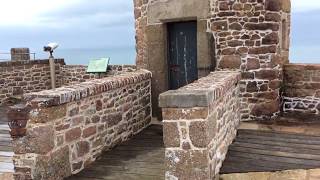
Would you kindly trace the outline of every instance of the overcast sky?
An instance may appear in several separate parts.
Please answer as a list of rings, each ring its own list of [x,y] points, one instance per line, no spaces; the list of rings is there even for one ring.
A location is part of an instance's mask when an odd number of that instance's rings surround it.
[[[59,42],[62,49],[77,48],[97,48],[120,47],[134,47],[134,30],[133,7],[133,0],[34,0],[1,0],[0,7],[0,52],[8,51],[12,47],[29,47],[34,50],[41,50],[42,46],[51,41]],[[292,18],[292,49],[296,51],[291,53],[292,59],[298,59],[302,57],[318,59],[320,60],[319,49],[320,36],[318,32],[320,28],[320,0],[292,0],[293,9]],[[317,52],[311,55],[301,48],[312,49]]]

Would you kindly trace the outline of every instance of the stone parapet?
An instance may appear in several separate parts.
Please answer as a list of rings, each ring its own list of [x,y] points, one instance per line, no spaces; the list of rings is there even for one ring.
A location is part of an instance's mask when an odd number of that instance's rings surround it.
[[[47,90],[51,88],[51,84],[49,60],[45,60],[19,61],[14,61],[0,62],[0,105],[4,102],[9,98],[13,96],[21,96],[24,94],[34,92],[38,92],[43,90]],[[122,74],[128,72],[134,72],[137,68],[133,65],[109,65],[105,73],[86,73],[87,66],[79,65],[65,65],[64,59],[55,59],[56,68],[56,83],[57,87],[59,87],[77,84],[95,79],[100,79],[106,77],[110,77]]]
[[[49,64],[49,60],[31,60],[33,61],[27,60],[29,61],[16,61],[0,62],[0,105],[8,98],[15,96],[20,96],[25,93],[36,92],[49,89],[51,88],[50,69]],[[60,76],[61,67],[65,65],[64,59],[55,59],[56,67],[56,72],[57,76]]]
[[[288,113],[293,115],[304,116],[308,115],[320,117],[320,64],[288,64],[284,66],[284,89],[283,102],[284,100],[283,111],[284,113]]]
[[[93,80],[65,87],[28,94],[25,95],[26,102],[24,106],[20,105],[11,108],[9,115],[10,121],[15,125],[17,121],[28,122],[24,126],[11,126],[16,133],[12,133],[13,139],[15,174],[15,179],[34,179],[59,180],[79,172],[90,164],[104,151],[108,150],[122,142],[127,140],[148,126],[151,121],[151,72],[144,70],[138,70],[100,79]]]
[[[96,95],[105,92],[126,86],[126,85],[135,84],[141,81],[147,80],[151,78],[151,72],[144,70],[138,70],[138,71],[123,73],[115,76],[99,79],[95,79],[85,82],[73,85],[68,86],[64,86],[60,88],[56,89],[24,94],[24,99],[34,104],[33,102],[40,104],[44,104],[47,106],[54,106],[81,100],[87,97]]]
[[[88,66],[84,65],[66,65],[61,68],[61,77],[59,78],[61,86],[65,86],[70,85],[77,84],[88,81],[94,79],[100,79],[105,77],[109,77],[121,74],[122,73],[135,71],[136,70],[136,66],[132,65],[109,65],[106,71],[106,73],[86,73]]]
[[[202,78],[195,82],[177,90],[167,92],[160,95],[160,105],[162,108],[162,112],[164,127],[165,161],[165,179],[186,179],[205,180],[214,179],[219,173],[223,161],[227,153],[228,147],[236,136],[237,128],[240,122],[240,99],[239,97],[240,89],[238,84],[240,80],[240,73],[236,72],[226,72],[222,71],[209,74],[207,77]]]

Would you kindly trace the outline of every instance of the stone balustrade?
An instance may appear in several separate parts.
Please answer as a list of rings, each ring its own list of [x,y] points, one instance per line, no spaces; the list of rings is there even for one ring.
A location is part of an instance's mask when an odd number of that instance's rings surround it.
[[[203,180],[212,179],[217,176],[227,152],[228,147],[236,136],[237,128],[240,122],[240,99],[239,95],[240,91],[238,84],[240,80],[240,73],[236,72],[230,72],[223,71],[211,73],[206,77],[202,78],[195,82],[179,89],[166,92],[160,95],[160,107],[162,107],[162,111],[164,127],[165,161],[166,179],[184,179]]]
[[[127,140],[148,126],[151,121],[151,72],[144,70],[137,70],[135,71],[122,73],[111,77],[91,80],[82,83],[50,90],[26,94],[24,96],[26,103],[12,107],[9,112],[9,116],[12,123],[13,141],[15,173],[14,175],[16,179],[35,179],[58,180],[79,172],[93,162],[102,152],[110,149],[120,143]],[[26,125],[20,122],[26,122]]]
[[[320,64],[288,64],[284,66],[284,94],[283,98],[284,104],[283,109],[284,113],[290,114],[296,116],[316,116],[319,120],[320,112]]]

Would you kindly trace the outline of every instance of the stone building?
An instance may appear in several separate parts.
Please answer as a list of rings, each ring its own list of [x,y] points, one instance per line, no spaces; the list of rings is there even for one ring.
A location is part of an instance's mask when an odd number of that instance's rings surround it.
[[[99,173],[90,170],[89,176],[99,174],[105,178],[110,177],[110,171],[115,171],[118,179],[129,179],[122,174],[130,171],[118,160],[121,156],[134,167],[140,167],[140,171],[147,172],[145,178],[135,170],[131,171],[141,179],[150,179],[151,175],[169,180],[176,179],[206,180],[218,179],[228,161],[227,154],[234,148],[241,131],[241,124],[254,125],[269,124],[278,120],[263,122],[240,122],[250,120],[267,120],[293,116],[298,118],[298,125],[307,124],[305,116],[310,116],[313,121],[318,123],[320,119],[320,64],[289,64],[290,0],[134,0],[136,24],[137,57],[135,66],[108,66],[107,73],[97,74],[86,73],[87,66],[77,65],[66,65],[63,59],[55,59],[57,89],[51,90],[49,60],[32,60],[27,56],[15,56],[29,53],[28,49],[12,50],[12,61],[0,63],[0,104],[7,104],[11,98],[21,97],[21,103],[9,108],[5,117],[0,118],[0,126],[9,121],[9,125],[6,130],[0,132],[0,136],[11,142],[9,131],[12,138],[12,146],[9,157],[3,162],[0,149],[0,180],[5,176],[1,171],[1,163],[9,163],[12,168],[8,173],[13,179],[58,180],[69,177],[77,179],[86,174],[84,170],[96,165]],[[260,130],[250,131],[256,138],[241,137],[253,144],[238,152],[250,153],[248,149],[256,155],[256,159],[244,154],[245,161],[231,164],[241,166],[252,160],[254,166],[265,163],[265,148],[272,147],[275,154],[268,154],[274,158],[279,158],[266,168],[284,165],[284,160],[301,168],[301,164],[291,163],[296,158],[308,160],[307,168],[320,166],[318,149],[320,138],[310,134],[286,134],[271,140],[267,134],[277,133],[276,129],[269,128],[270,133],[263,132],[263,140],[258,135]],[[122,171],[116,168],[109,168],[110,158],[93,165],[104,154],[110,155],[115,147],[131,139],[138,141],[133,149],[127,144],[119,148],[129,154],[116,153],[113,161]],[[163,119],[162,123],[156,123],[161,132],[151,128],[146,135],[139,134],[152,124],[152,117]],[[159,168],[151,167],[157,174],[149,173],[150,161],[143,162],[141,156],[159,161]],[[300,148],[281,146],[293,141]],[[255,146],[257,141],[265,143],[264,138],[268,140],[267,144]],[[305,138],[311,151],[306,153]],[[318,133],[320,125],[312,129]],[[5,143],[0,137],[0,144]],[[156,131],[153,135],[149,131]]]
[[[241,72],[242,78],[240,82],[241,100],[241,120],[264,119],[269,119],[276,116],[280,112],[281,102],[281,86],[283,79],[283,65],[288,63],[290,24],[290,0],[134,0],[136,25],[137,57],[136,62],[138,67],[150,70],[153,74],[152,86],[153,94],[153,107],[154,116],[160,117],[160,111],[158,107],[158,95],[165,91],[178,88],[187,84],[214,71],[232,70]]]

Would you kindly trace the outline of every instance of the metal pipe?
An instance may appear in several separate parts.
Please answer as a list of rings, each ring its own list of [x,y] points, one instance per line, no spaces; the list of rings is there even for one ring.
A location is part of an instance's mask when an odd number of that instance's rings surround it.
[[[54,89],[56,88],[56,80],[55,67],[55,63],[54,58],[52,54],[52,52],[50,52],[49,62],[50,68],[51,85],[51,88]]]

